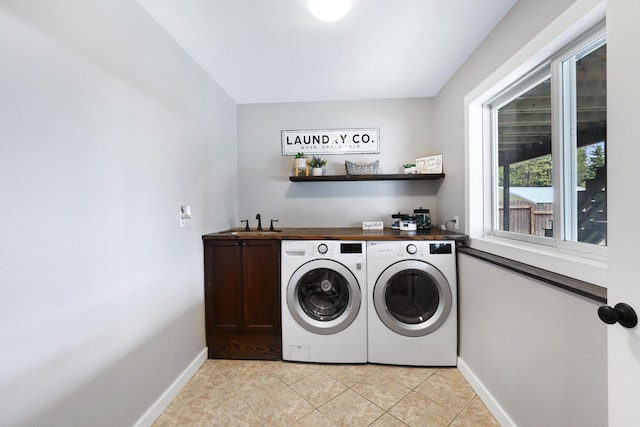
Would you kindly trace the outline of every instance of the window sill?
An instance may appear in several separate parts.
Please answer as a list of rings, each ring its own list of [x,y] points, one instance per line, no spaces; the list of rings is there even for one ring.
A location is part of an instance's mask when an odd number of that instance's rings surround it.
[[[479,250],[466,247],[467,248],[459,248],[458,252],[477,258],[490,263],[549,284],[551,285],[593,300],[600,303],[607,303],[607,289],[597,285],[565,276],[502,257],[498,256]]]
[[[501,257],[574,279],[593,284],[606,289],[607,285],[607,264],[605,258],[593,255],[579,255],[558,249],[532,244],[487,236],[480,238],[470,238],[469,247]]]

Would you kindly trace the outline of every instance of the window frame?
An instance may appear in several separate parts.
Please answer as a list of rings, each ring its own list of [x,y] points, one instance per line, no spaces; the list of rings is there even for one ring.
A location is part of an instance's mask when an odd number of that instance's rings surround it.
[[[538,68],[567,52],[581,40],[604,26],[606,11],[606,1],[577,0],[574,4],[477,85],[464,97],[465,152],[465,210],[466,218],[465,229],[469,237],[468,243],[470,247],[607,288],[607,264],[606,249],[599,247],[592,251],[577,251],[570,245],[548,246],[534,242],[504,238],[492,234],[492,190],[493,180],[491,163],[494,155],[489,144],[483,143],[491,137],[491,130],[485,124],[485,117],[489,113],[486,104],[507,88],[511,87]],[[554,175],[555,183],[560,178]],[[562,200],[553,200],[556,205]]]
[[[606,43],[606,30],[604,22],[600,22],[543,62],[502,90],[484,105],[483,126],[490,129],[489,138],[483,144],[489,144],[492,155],[489,167],[491,171],[491,185],[489,190],[491,198],[491,215],[484,220],[488,222],[485,226],[492,236],[559,248],[574,252],[591,254],[606,257],[606,247],[566,239],[569,234],[575,235],[567,224],[574,224],[577,207],[575,188],[574,169],[576,163],[575,136],[572,126],[576,121],[575,91],[575,60],[570,63],[568,69],[565,64],[583,52],[592,51]],[[498,110],[543,82],[550,78],[551,98],[552,180],[554,207],[553,219],[554,229],[553,237],[544,237],[535,235],[518,233],[499,229],[497,214],[498,198],[498,122],[497,118]]]
[[[552,247],[552,242],[547,238],[539,236],[516,233],[498,229],[498,220],[497,215],[499,174],[497,140],[498,132],[498,110],[518,97],[551,77],[549,70],[550,61],[545,61],[502,92],[486,104],[484,110],[488,113],[483,117],[484,125],[490,129],[490,139],[483,142],[489,145],[492,155],[490,167],[491,173],[491,186],[489,190],[491,194],[491,216],[485,220],[489,221],[486,227],[491,230],[492,236],[523,241]],[[551,85],[551,93],[553,105],[553,85]],[[555,183],[555,177],[552,178]]]
[[[607,257],[607,247],[590,244],[567,239],[567,234],[575,232],[568,230],[568,224],[575,224],[576,220],[571,214],[577,213],[577,198],[576,191],[570,189],[576,187],[577,183],[574,178],[576,174],[574,170],[567,170],[569,165],[572,167],[576,165],[576,152],[575,147],[577,138],[570,126],[566,126],[566,118],[567,114],[572,124],[576,122],[575,116],[577,109],[574,104],[576,92],[575,79],[566,76],[570,73],[575,76],[575,59],[568,71],[564,68],[564,63],[584,52],[593,51],[607,43],[605,22],[601,22],[561,52],[551,64],[552,70],[561,86],[557,91],[552,91],[552,96],[563,97],[555,102],[557,106],[555,113],[564,115],[556,121],[563,124],[556,131],[554,145],[555,150],[562,156],[560,167],[554,171],[554,179],[562,188],[559,195],[560,210],[559,217],[554,217],[554,225],[558,220],[559,230],[554,235],[556,246],[564,249]],[[570,89],[566,91],[566,85],[573,85]],[[554,196],[554,206],[557,200]],[[567,205],[572,205],[568,210]],[[572,141],[567,143],[568,138]]]

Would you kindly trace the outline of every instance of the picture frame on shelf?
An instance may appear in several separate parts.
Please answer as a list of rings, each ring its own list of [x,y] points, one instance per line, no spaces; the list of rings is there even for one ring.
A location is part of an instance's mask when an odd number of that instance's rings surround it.
[[[417,158],[415,164],[418,174],[443,174],[443,164],[442,166],[443,154],[439,154],[435,155]]]

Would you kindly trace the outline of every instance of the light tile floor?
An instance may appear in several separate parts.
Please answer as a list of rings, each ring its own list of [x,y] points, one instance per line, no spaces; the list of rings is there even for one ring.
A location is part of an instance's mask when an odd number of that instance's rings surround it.
[[[499,425],[456,368],[432,368],[402,367],[370,364],[349,365],[308,364],[277,361],[207,360],[153,425],[154,427],[175,426],[294,426],[298,427],[351,426],[412,426],[416,427],[437,426],[474,427]]]

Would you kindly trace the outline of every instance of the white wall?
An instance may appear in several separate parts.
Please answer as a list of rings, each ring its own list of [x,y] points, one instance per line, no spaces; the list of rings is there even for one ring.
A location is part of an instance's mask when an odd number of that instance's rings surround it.
[[[442,181],[395,182],[385,181],[363,182],[330,182],[292,183],[287,178],[292,174],[293,156],[282,156],[280,137],[281,130],[374,127],[380,128],[380,154],[327,155],[327,174],[345,174],[344,161],[380,161],[381,173],[401,173],[401,164],[414,162],[416,157],[435,154],[432,136],[432,100],[424,98],[405,99],[362,101],[265,104],[238,105],[239,183],[239,219],[249,219],[252,227],[256,226],[255,215],[261,212],[264,226],[270,218],[279,219],[278,227],[320,226],[361,226],[362,220],[383,220],[387,228],[390,224],[390,214],[400,211],[412,213],[415,208],[423,207],[436,211],[436,194]],[[446,157],[443,165],[447,174],[448,166]],[[432,221],[437,222],[438,218],[434,216]]]
[[[0,249],[0,349],[0,425],[132,425],[205,348],[204,331],[201,234],[223,228],[237,215],[235,105],[203,71],[197,67],[136,2],[125,0],[59,0],[55,2],[3,1],[0,7]],[[188,228],[178,228],[178,209],[181,204],[192,204],[193,218]]]
[[[573,295],[551,288],[544,284],[462,255],[459,259],[460,339],[460,357],[502,409],[518,426],[606,425],[607,405],[606,329],[598,322],[596,314],[597,304]],[[454,159],[455,169],[449,168],[438,195],[439,216],[464,215],[465,209],[464,124],[464,97],[572,4],[574,0],[520,0],[434,99],[434,140],[446,158]]]
[[[518,427],[571,426],[598,427],[607,425],[607,374],[606,325],[599,320],[596,313],[600,304],[471,257],[460,254],[458,258],[459,280],[460,343],[459,356]]]
[[[438,216],[445,218],[459,214],[461,229],[468,231],[465,226],[466,219],[464,194],[465,190],[464,137],[465,126],[464,115],[464,97],[473,89],[565,10],[575,0],[519,0],[516,4],[443,88],[434,99],[434,140],[438,151],[443,153],[445,159],[452,159],[448,162],[447,176],[443,183],[438,196]]]

